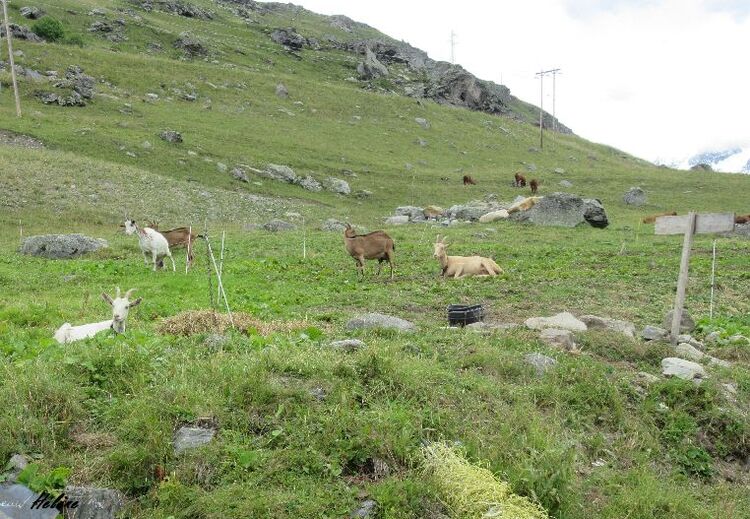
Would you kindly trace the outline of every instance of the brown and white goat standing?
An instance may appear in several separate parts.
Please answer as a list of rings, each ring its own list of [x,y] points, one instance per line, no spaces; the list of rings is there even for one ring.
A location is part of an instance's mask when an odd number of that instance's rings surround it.
[[[167,240],[170,250],[185,247],[187,251],[187,260],[188,266],[192,266],[194,257],[193,254],[193,248],[195,243],[198,238],[204,238],[204,235],[197,235],[191,232],[191,228],[187,227],[178,227],[176,228],[164,231],[159,231]],[[150,227],[151,228],[158,231],[158,222],[151,222]],[[160,261],[159,267],[162,266]]]
[[[370,259],[378,259],[378,265],[377,275],[380,275],[383,262],[388,261],[390,265],[390,279],[394,279],[394,267],[395,245],[394,241],[388,234],[383,231],[376,231],[363,235],[356,235],[355,230],[347,223],[344,232],[344,241],[347,252],[355,259],[358,273],[364,277],[364,268],[365,260]]]

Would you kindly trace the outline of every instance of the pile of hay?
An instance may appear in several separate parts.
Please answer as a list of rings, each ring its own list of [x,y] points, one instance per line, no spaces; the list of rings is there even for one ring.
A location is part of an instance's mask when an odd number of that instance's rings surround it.
[[[458,448],[444,443],[436,442],[422,448],[425,471],[438,488],[446,505],[450,508],[452,517],[459,519],[549,519],[547,512],[541,507],[526,498],[513,493],[508,483],[498,480],[490,470],[472,464],[466,460]]]
[[[211,310],[189,310],[164,319],[157,326],[158,333],[185,336],[212,333],[221,334],[232,328],[228,314],[224,314]],[[302,329],[309,326],[308,322],[302,321],[281,322],[277,321],[262,321],[246,313],[236,312],[231,314],[236,329],[246,333],[250,330],[254,330],[264,336],[274,332],[284,332]]]

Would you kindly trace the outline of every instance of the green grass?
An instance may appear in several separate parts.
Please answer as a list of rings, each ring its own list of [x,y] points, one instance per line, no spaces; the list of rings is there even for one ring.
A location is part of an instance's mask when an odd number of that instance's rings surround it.
[[[709,346],[709,353],[734,361],[731,368],[712,368],[701,386],[665,380],[644,388],[636,381],[639,370],[658,375],[669,346],[630,341],[617,334],[593,330],[576,337],[585,354],[573,357],[543,345],[535,333],[519,328],[490,335],[444,329],[446,304],[484,302],[491,320],[513,322],[566,310],[658,325],[673,300],[681,243],[679,236],[653,236],[653,226],[639,224],[642,215],[670,210],[747,212],[748,176],[660,169],[613,149],[571,136],[550,135],[543,151],[536,151],[538,131],[525,123],[364,89],[344,79],[355,74],[356,58],[336,50],[304,51],[299,61],[267,38],[269,28],[293,25],[306,36],[352,38],[376,35],[372,28],[345,34],[314,14],[283,11],[260,15],[250,25],[209,1],[194,2],[217,12],[214,21],[191,20],[159,12],[136,11],[143,21],[113,11],[107,18],[125,17],[127,41],[115,45],[85,31],[94,18],[85,14],[101,1],[36,2],[64,24],[67,34],[82,34],[83,47],[15,41],[21,65],[43,71],[78,64],[97,79],[97,96],[84,109],[41,105],[33,93],[52,86],[21,81],[24,117],[16,120],[8,88],[0,94],[2,128],[36,136],[46,144],[44,151],[0,147],[3,183],[0,197],[0,461],[17,452],[37,456],[41,477],[59,467],[71,467],[71,482],[116,487],[129,497],[128,517],[345,517],[366,495],[378,501],[378,518],[435,517],[448,512],[439,489],[424,474],[420,449],[426,441],[460,441],[468,457],[557,518],[730,518],[750,515],[743,461],[748,455],[749,353],[743,345]],[[509,181],[533,163],[544,193],[556,192],[560,179],[571,180],[575,194],[602,199],[612,224],[606,229],[552,229],[514,223],[404,226],[387,229],[396,241],[396,280],[368,278],[359,282],[339,234],[316,230],[330,216],[375,229],[396,206],[437,204],[444,207],[493,194],[508,202],[520,193]],[[221,351],[205,347],[202,336],[183,338],[160,335],[155,329],[163,317],[210,306],[206,251],[200,243],[194,270],[152,273],[143,265],[136,238],[123,236],[118,226],[127,214],[139,220],[158,219],[161,225],[207,225],[215,250],[222,230],[227,230],[226,286],[231,307],[265,320],[307,320],[310,330],[266,336],[232,333]],[[726,336],[750,331],[748,240],[719,238],[715,319],[709,320],[712,235],[695,239],[686,307],[701,321],[701,335],[717,328]],[[63,321],[78,324],[110,316],[98,293],[115,287],[136,288],[145,301],[131,312],[126,334],[59,346],[50,337]],[[260,178],[239,185],[215,165],[282,163],[317,178],[338,177],[375,194],[369,200],[314,192]],[[19,233],[81,232],[110,240],[110,249],[74,261],[51,261],[18,255]],[[431,245],[436,234],[447,232],[453,253],[492,255],[506,273],[497,279],[440,280]],[[373,310],[414,320],[417,334],[347,333],[344,324],[351,316]],[[216,421],[220,432],[209,446],[177,457],[171,452],[172,433],[180,426],[207,416]],[[189,29],[212,49],[208,60],[183,60],[171,41]],[[306,229],[277,234],[244,229],[293,211],[305,216]],[[557,358],[558,367],[540,379],[522,357],[535,350]],[[634,184],[647,190],[649,205],[637,209],[623,205],[621,195]],[[368,347],[354,353],[333,352],[326,343],[345,337],[361,337]],[[167,128],[181,131],[186,142],[172,146],[157,134]],[[462,174],[471,173],[480,183],[467,189],[458,184]],[[173,89],[199,93],[197,102],[182,101]],[[287,101],[274,96],[278,81],[290,88]],[[167,468],[167,481],[155,481],[155,466]],[[422,131],[413,118],[427,117],[432,128]],[[374,474],[375,460],[388,465],[388,474]],[[309,393],[317,386],[327,394],[320,402]],[[162,53],[146,53],[148,43],[160,43]],[[725,395],[724,383],[736,385],[736,396]],[[160,95],[155,103],[143,101],[149,91]],[[10,16],[21,21],[14,4]]]

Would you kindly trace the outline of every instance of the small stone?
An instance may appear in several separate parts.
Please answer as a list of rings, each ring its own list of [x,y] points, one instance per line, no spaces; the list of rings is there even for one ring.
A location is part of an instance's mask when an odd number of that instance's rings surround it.
[[[267,223],[262,226],[266,231],[275,232],[286,231],[290,231],[296,229],[295,225],[285,221],[278,219],[274,219]]]
[[[228,342],[228,338],[226,336],[218,334],[209,334],[204,340],[202,344],[208,349],[214,350],[218,350],[222,348]]]
[[[64,493],[69,501],[77,501],[79,505],[74,514],[70,514],[71,517],[83,519],[106,519],[118,516],[118,511],[125,506],[125,496],[118,490],[106,488],[101,488],[77,486],[65,486]]]
[[[326,393],[322,387],[313,387],[315,388],[311,388],[308,392],[312,397],[318,401],[323,401],[327,397]]]
[[[591,315],[584,315],[579,319],[583,322],[590,328],[602,328],[612,330],[621,333],[627,337],[631,338],[635,338],[635,325],[629,321],[619,320]]]
[[[428,129],[431,127],[430,123],[427,119],[418,117],[414,119],[416,123],[424,129]]]
[[[566,180],[562,180],[559,184],[563,187],[568,188],[572,187],[573,185],[570,181]]]
[[[236,180],[237,180],[241,182],[248,183],[249,179],[245,171],[240,167],[236,167],[231,170],[232,177]]]
[[[636,380],[646,386],[660,381],[659,377],[649,373],[641,371],[637,373]]]
[[[376,510],[377,504],[374,500],[365,500],[360,506],[357,510],[353,511],[350,515],[350,519],[358,519],[373,518],[375,510]]]
[[[695,348],[691,345],[687,343],[679,343],[675,348],[675,353],[682,358],[694,361],[700,361],[705,356],[702,352]]]
[[[289,97],[289,93],[287,88],[284,84],[280,83],[276,85],[276,94],[279,98],[283,98],[284,99]]]
[[[524,361],[535,368],[537,376],[542,376],[557,364],[557,360],[537,352],[524,355]]]
[[[216,432],[214,429],[197,427],[184,426],[177,431],[173,444],[175,454],[179,454],[187,450],[197,448],[210,442],[213,438]]]
[[[217,170],[221,173],[225,173],[227,170],[228,169],[226,164],[219,162],[216,163]]]
[[[181,133],[173,130],[166,130],[160,133],[160,137],[161,139],[171,143],[182,143],[183,139]]]
[[[720,342],[721,338],[721,333],[717,331],[714,331],[710,333],[705,337],[705,342],[712,344],[715,344]]]
[[[344,340],[335,341],[329,344],[332,348],[339,349],[349,352],[352,352],[366,347],[366,345],[363,341],[356,339],[346,339]]]
[[[632,187],[623,197],[623,201],[628,205],[636,206],[636,207],[644,205],[648,201],[645,192],[639,187]]]
[[[409,223],[409,217],[405,215],[399,215],[397,216],[392,216],[386,219],[385,222],[386,225],[401,225]]]
[[[368,313],[354,318],[347,322],[346,328],[350,330],[361,329],[391,329],[404,332],[411,332],[416,331],[416,326],[412,323],[406,320],[397,317],[376,313]]]

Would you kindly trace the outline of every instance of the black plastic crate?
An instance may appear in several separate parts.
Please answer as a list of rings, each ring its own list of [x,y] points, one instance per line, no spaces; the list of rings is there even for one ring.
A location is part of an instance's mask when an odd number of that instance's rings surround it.
[[[454,326],[458,325],[463,326],[477,322],[482,321],[484,317],[484,310],[481,304],[475,305],[449,305],[447,309],[449,325]]]

